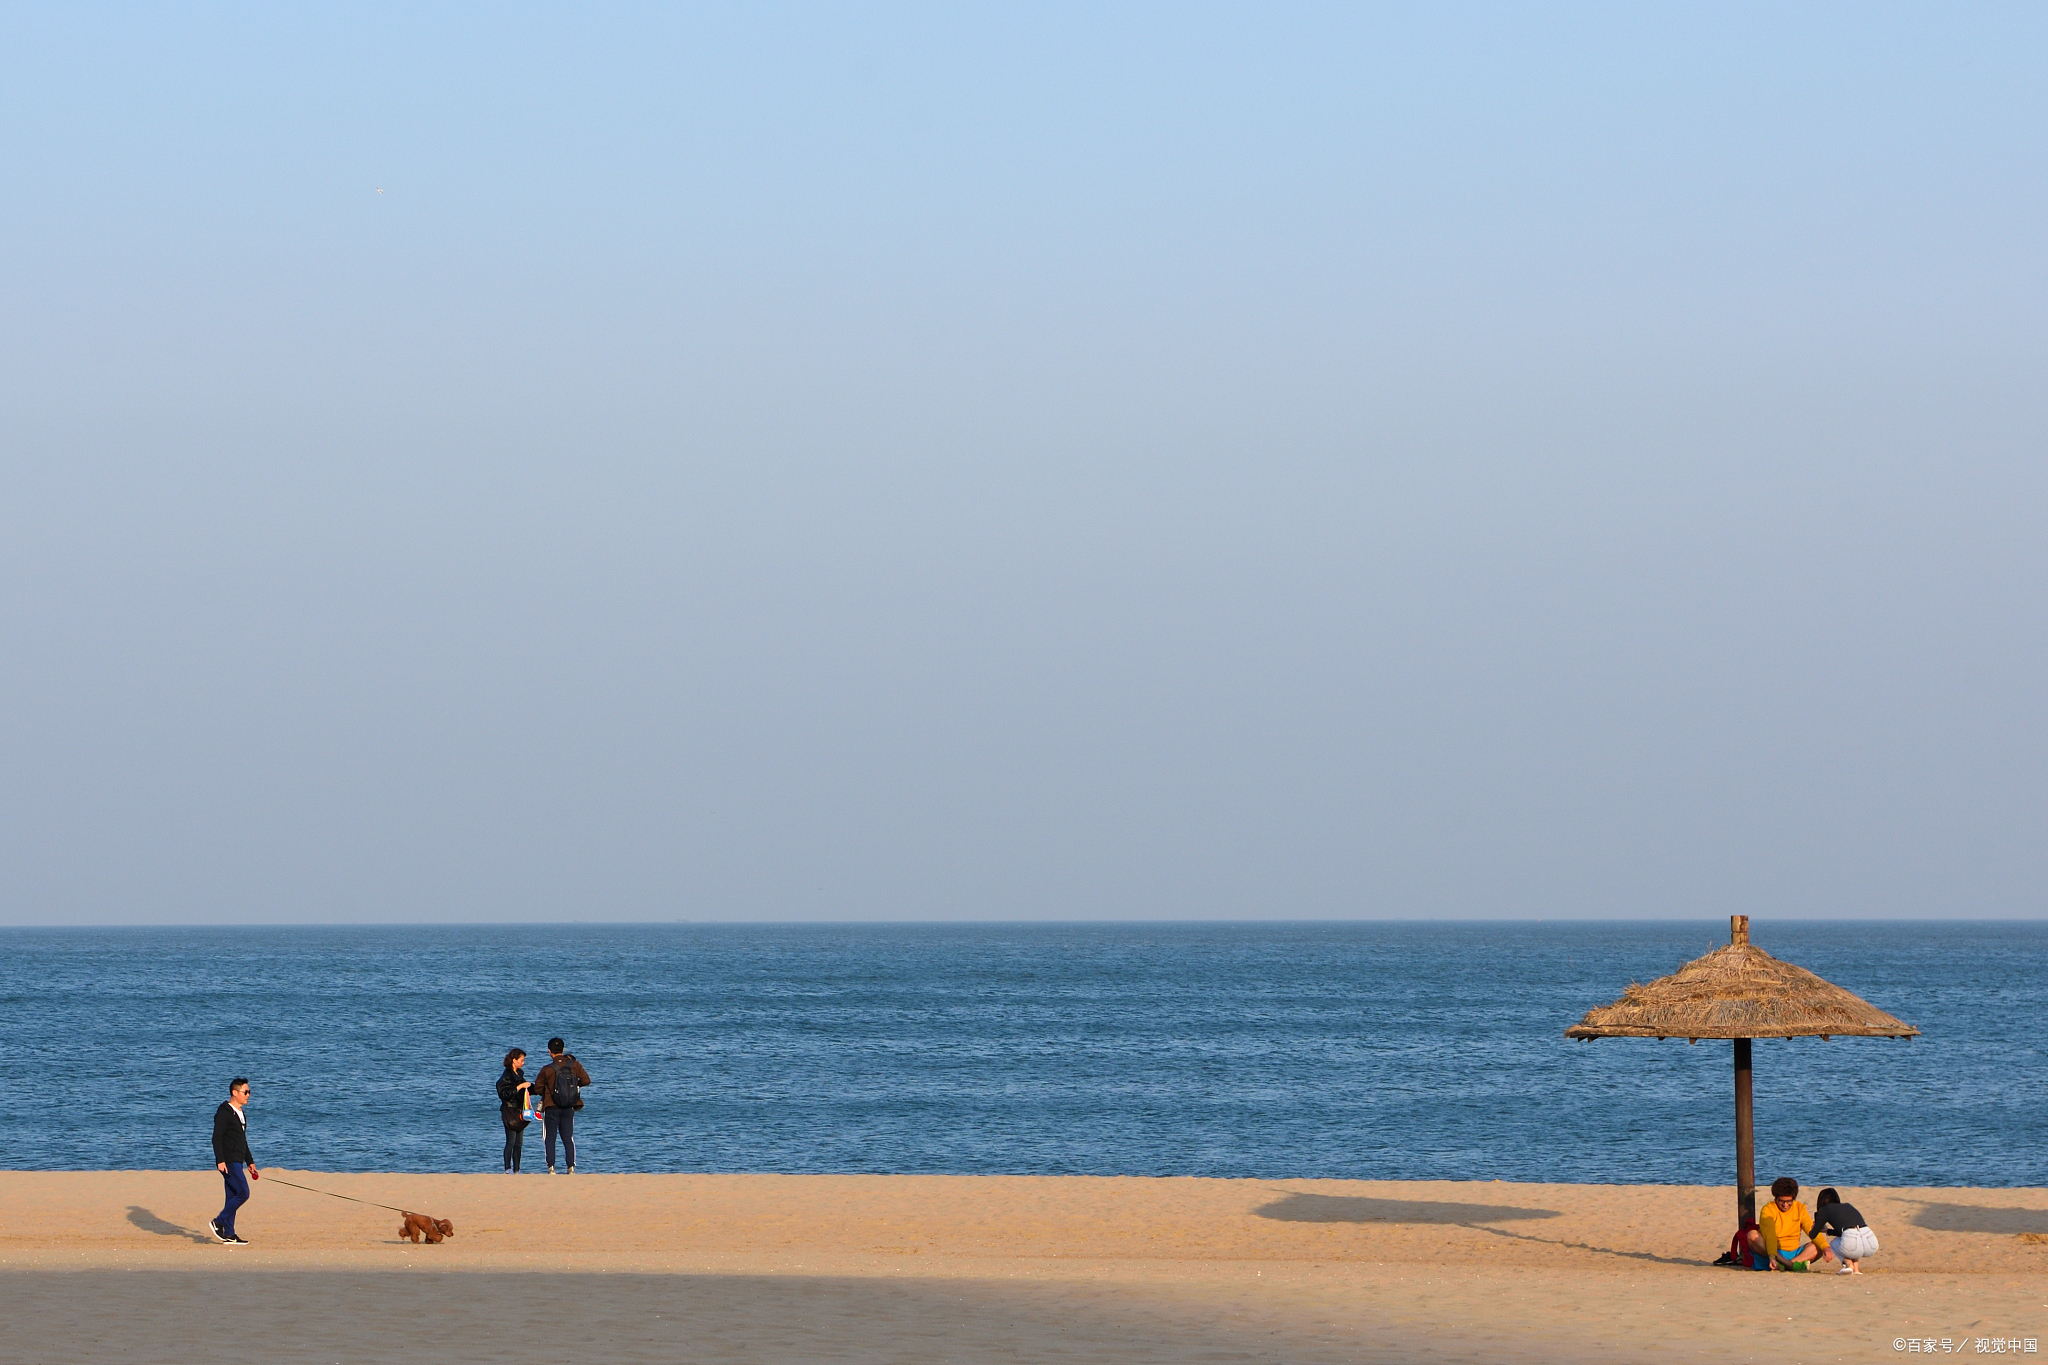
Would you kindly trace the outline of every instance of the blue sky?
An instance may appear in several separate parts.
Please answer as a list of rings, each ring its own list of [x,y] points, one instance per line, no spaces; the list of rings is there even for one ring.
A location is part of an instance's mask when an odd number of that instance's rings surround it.
[[[2044,902],[2044,337],[2044,17],[2032,7],[1223,8],[490,8],[16,10],[0,43],[0,164],[8,181],[0,338],[0,922],[1082,917],[2037,916]]]

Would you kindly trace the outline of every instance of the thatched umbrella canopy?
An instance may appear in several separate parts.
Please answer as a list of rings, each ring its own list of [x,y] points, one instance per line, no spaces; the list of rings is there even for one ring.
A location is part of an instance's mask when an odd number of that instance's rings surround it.
[[[1779,960],[1748,942],[1748,916],[1731,916],[1731,943],[1647,985],[1632,984],[1616,1003],[1591,1010],[1565,1036],[1585,1041],[1606,1037],[1725,1038],[1734,1042],[1738,1202],[1739,1221],[1749,1221],[1755,1212],[1751,1055],[1753,1038],[1865,1036],[1900,1038],[1916,1037],[1920,1031],[1804,969]]]

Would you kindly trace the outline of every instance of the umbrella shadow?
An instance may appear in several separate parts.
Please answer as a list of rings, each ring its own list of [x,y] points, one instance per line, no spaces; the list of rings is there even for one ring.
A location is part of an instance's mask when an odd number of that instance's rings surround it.
[[[1982,1206],[1966,1204],[1917,1201],[1921,1206],[1909,1221],[1915,1226],[1929,1230],[1945,1232],[2048,1235],[2048,1210],[2031,1208]]]
[[[210,1244],[212,1240],[208,1235],[170,1222],[154,1214],[151,1210],[138,1206],[129,1206],[126,1216],[129,1223],[142,1231],[161,1236],[180,1237],[195,1243]]]
[[[1388,1223],[1460,1227],[1505,1239],[1568,1248],[1664,1264],[1694,1266],[1707,1264],[1702,1260],[1661,1256],[1643,1251],[1620,1250],[1486,1225],[1514,1221],[1546,1220],[1563,1216],[1559,1211],[1537,1207],[1294,1193],[1254,1210],[1255,1216],[1282,1221],[1310,1223]]]

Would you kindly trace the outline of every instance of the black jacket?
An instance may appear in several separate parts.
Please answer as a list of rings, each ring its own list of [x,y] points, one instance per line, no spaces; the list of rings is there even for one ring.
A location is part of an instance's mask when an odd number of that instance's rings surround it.
[[[515,1069],[507,1067],[496,1083],[496,1090],[501,1102],[501,1116],[509,1120],[517,1119],[526,1107],[519,1085],[526,1080],[523,1067]]]
[[[245,1123],[237,1116],[231,1103],[223,1101],[217,1109],[214,1118],[212,1145],[216,1163],[242,1164],[255,1165],[248,1143]]]
[[[1862,1215],[1851,1205],[1837,1202],[1818,1206],[1813,1212],[1813,1231],[1835,1237],[1853,1227],[1867,1226]]]

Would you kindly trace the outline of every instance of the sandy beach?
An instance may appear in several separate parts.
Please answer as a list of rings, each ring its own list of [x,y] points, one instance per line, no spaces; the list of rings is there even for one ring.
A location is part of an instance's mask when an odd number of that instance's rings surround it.
[[[275,1170],[273,1176],[453,1219],[457,1236],[436,1247],[399,1241],[396,1214],[263,1181],[240,1223],[249,1248],[220,1247],[203,1235],[220,1183],[208,1172],[0,1173],[0,1289],[12,1327],[0,1339],[6,1361],[1093,1361],[1859,1361],[1899,1357],[1898,1338],[1933,1339],[1976,1354],[1976,1341],[2048,1336],[2048,1236],[2048,1190],[1896,1189],[1850,1193],[1885,1241],[1865,1276],[1751,1274],[1708,1266],[1726,1240],[1731,1196],[1726,1188],[1056,1177],[321,1174]]]

